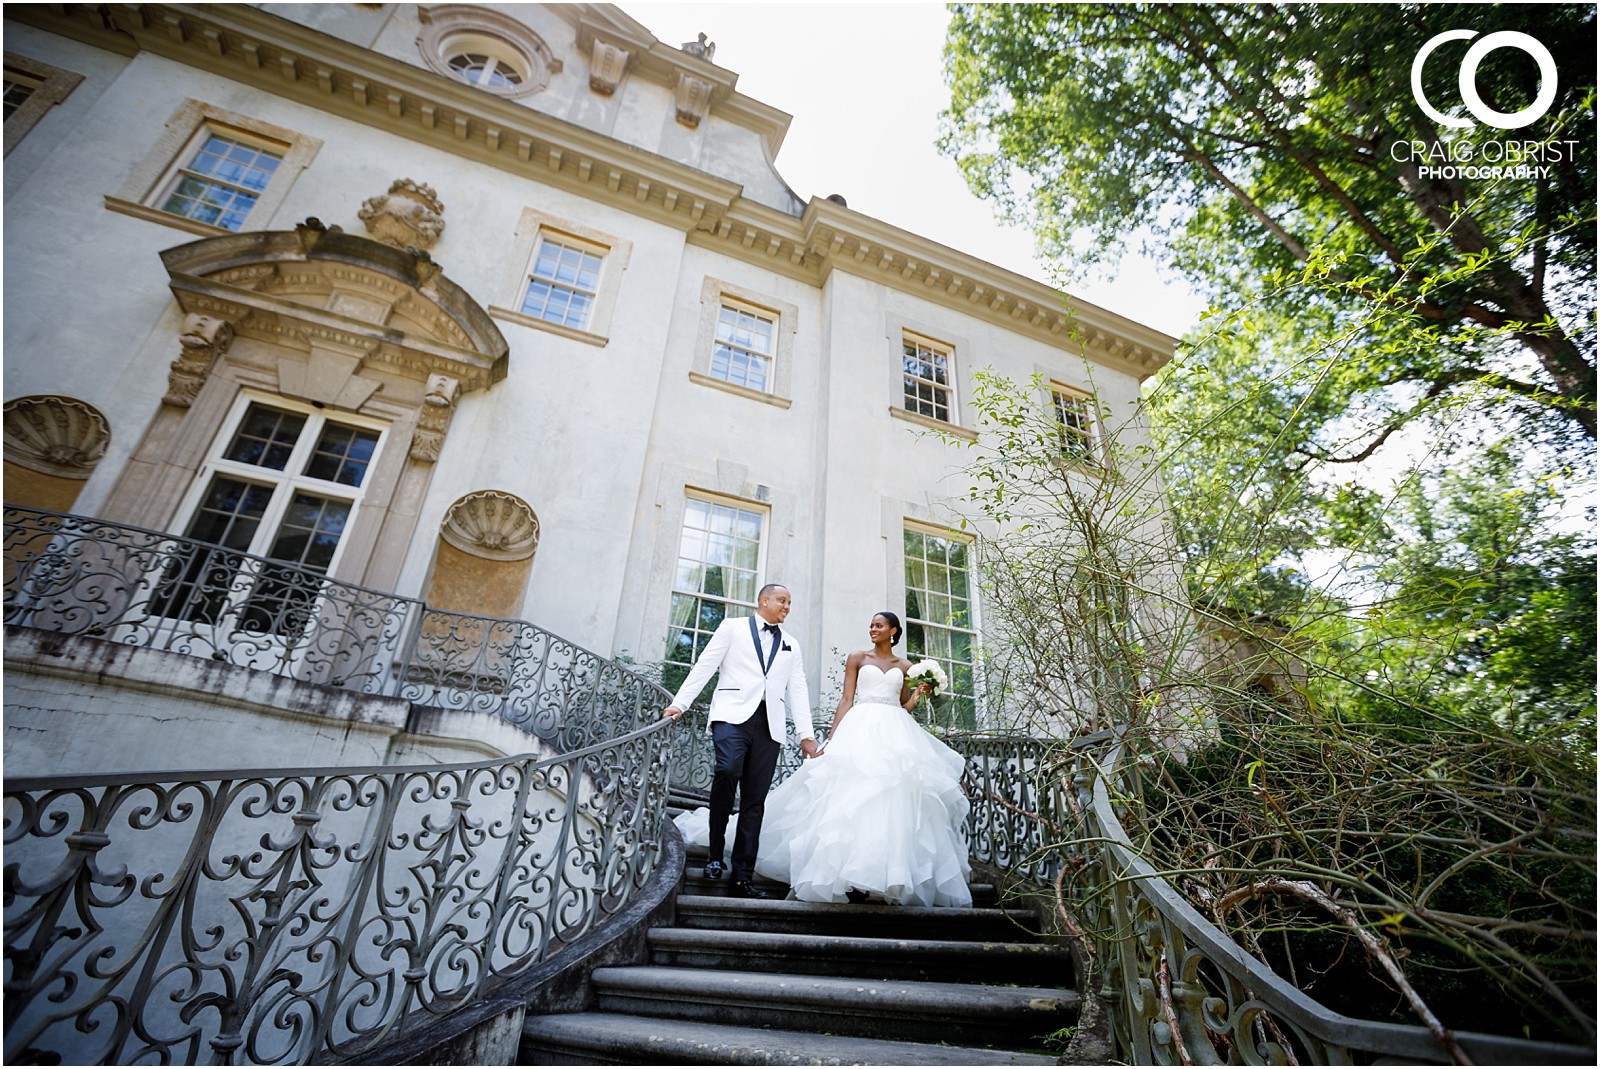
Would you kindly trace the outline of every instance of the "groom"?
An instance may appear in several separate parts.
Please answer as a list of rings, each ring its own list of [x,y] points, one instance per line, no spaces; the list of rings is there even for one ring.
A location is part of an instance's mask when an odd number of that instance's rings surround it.
[[[738,897],[765,898],[769,895],[752,883],[765,802],[785,733],[785,705],[800,735],[802,752],[809,759],[819,752],[813,736],[809,697],[799,645],[780,628],[790,609],[790,591],[780,584],[768,584],[759,591],[756,616],[724,619],[704,649],[663,715],[674,720],[695,700],[712,674],[721,671],[708,716],[715,750],[715,769],[711,793],[709,857],[703,873],[709,879],[722,878],[726,830],[737,790],[741,807],[732,856],[733,894]]]

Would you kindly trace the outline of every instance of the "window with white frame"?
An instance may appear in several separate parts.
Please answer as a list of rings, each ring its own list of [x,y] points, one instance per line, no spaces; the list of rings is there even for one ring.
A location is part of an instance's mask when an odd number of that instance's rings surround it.
[[[1061,456],[1075,460],[1093,461],[1094,457],[1094,421],[1093,396],[1060,384],[1051,383],[1052,406],[1058,434],[1058,445]]]
[[[762,392],[770,392],[777,331],[776,314],[724,298],[720,307],[709,375],[724,382]]]
[[[199,131],[153,199],[152,205],[165,212],[232,231],[240,231],[283,161],[288,146],[255,138],[241,132],[205,123]]]
[[[105,205],[110,210],[206,236],[269,227],[301,171],[308,167],[323,143],[317,139],[197,100],[187,100],[169,118],[160,137],[115,193],[105,195]]]
[[[603,248],[562,234],[546,232],[541,235],[532,263],[521,307],[522,314],[580,330],[589,330],[593,310],[598,296],[605,252]]]
[[[382,438],[382,426],[358,417],[330,414],[281,399],[244,395],[224,425],[212,453],[199,472],[187,509],[186,536],[233,552],[189,550],[167,570],[154,607],[156,615],[215,623],[233,615],[240,630],[288,636],[304,630],[323,577],[333,570],[344,534],[354,519]],[[252,562],[242,555],[268,558],[272,563]]]
[[[975,666],[977,642],[970,542],[951,533],[940,533],[907,523],[903,535],[906,649],[911,660],[932,659],[941,665],[951,686],[934,699],[926,718],[942,727],[969,729],[976,728]]]
[[[763,537],[766,514],[743,503],[690,495],[686,501],[672,590],[664,685],[675,690],[724,618],[754,613],[761,581]]]
[[[943,422],[950,423],[953,405],[952,386],[952,351],[949,346],[910,332],[904,332],[902,337],[903,407],[910,413]]]

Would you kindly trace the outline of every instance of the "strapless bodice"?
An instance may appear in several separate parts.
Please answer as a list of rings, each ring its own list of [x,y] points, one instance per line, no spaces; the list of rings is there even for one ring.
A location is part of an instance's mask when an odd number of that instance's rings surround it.
[[[872,664],[862,664],[858,670],[856,690],[854,700],[855,704],[884,704],[899,705],[903,679],[901,669],[897,667],[885,671]]]

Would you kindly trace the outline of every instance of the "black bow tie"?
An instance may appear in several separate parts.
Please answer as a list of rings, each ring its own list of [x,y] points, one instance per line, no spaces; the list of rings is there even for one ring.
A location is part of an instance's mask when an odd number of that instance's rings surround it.
[[[767,623],[762,626],[762,630],[769,633],[776,634],[780,631],[777,624]]]

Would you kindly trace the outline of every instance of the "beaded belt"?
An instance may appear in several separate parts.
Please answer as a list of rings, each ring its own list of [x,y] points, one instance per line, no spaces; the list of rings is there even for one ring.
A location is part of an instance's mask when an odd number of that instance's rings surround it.
[[[868,696],[864,697],[857,697],[854,704],[873,704],[896,705],[900,704],[898,700],[894,698],[886,696]]]

